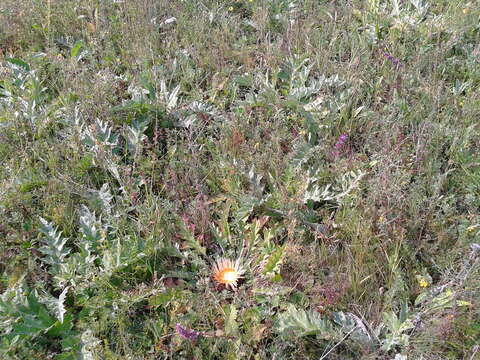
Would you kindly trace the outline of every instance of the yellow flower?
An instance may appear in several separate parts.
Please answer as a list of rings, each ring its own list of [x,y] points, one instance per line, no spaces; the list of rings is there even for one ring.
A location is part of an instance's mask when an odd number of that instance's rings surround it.
[[[229,259],[224,258],[220,258],[213,264],[212,269],[213,275],[213,279],[217,282],[231,288],[231,289],[235,290],[237,286],[237,281],[244,276],[242,276],[245,272],[242,268],[240,264],[240,258],[235,262]]]
[[[428,283],[424,278],[421,278],[419,281],[419,286],[423,288],[429,287],[428,286],[429,284]]]
[[[228,8],[228,12],[229,10],[230,12],[234,10],[233,6],[231,6]]]
[[[466,231],[469,232],[473,232],[478,226],[478,224],[474,225],[473,225],[466,228]]]

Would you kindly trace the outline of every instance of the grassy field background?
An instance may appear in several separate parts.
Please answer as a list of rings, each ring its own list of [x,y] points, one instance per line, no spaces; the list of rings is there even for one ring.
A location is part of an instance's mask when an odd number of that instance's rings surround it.
[[[374,0],[363,1],[289,0],[164,0],[1,0],[0,5],[0,359],[465,359],[480,359],[480,131],[480,8],[476,1]],[[245,273],[234,292],[212,279],[213,262],[222,257],[239,261]]]

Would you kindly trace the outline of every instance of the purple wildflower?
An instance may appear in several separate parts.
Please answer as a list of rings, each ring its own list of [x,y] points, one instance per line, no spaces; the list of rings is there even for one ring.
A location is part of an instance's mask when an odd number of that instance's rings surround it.
[[[176,326],[176,330],[179,335],[183,338],[187,340],[191,340],[192,341],[197,339],[200,333],[192,329],[189,329],[182,326],[181,324],[177,323]]]
[[[335,148],[340,148],[344,145],[348,138],[348,136],[347,134],[343,134],[341,135],[340,135],[335,145]]]
[[[345,144],[348,139],[348,135],[347,134],[344,134],[340,135],[336,142],[334,146],[334,151],[332,151],[332,155],[335,157],[336,157],[340,156],[340,152],[343,148]]]
[[[399,67],[403,66],[403,64],[401,64],[400,59],[397,58],[390,54],[386,52],[383,52],[383,55],[398,68]]]
[[[341,135],[340,135],[337,141],[334,146],[335,148],[335,149],[339,150],[344,146],[346,141],[347,141],[348,137],[348,135],[347,134],[343,134]]]

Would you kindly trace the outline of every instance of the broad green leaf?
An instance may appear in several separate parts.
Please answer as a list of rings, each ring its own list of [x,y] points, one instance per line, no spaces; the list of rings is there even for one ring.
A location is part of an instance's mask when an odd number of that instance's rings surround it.
[[[12,319],[17,321],[12,327],[12,335],[18,335],[34,337],[50,329],[54,324],[56,320],[50,316],[45,306],[38,301],[36,293],[32,291],[25,297],[23,296],[16,300],[18,303],[9,307],[10,313],[6,316],[10,316]]]
[[[73,326],[73,315],[70,313],[66,313],[63,319],[63,322],[57,321],[56,321],[47,333],[48,335],[57,337],[59,336],[63,336],[71,330]]]
[[[236,320],[237,316],[237,310],[234,304],[231,304],[225,308],[225,334],[228,336],[236,336],[238,333],[238,324]]]
[[[266,274],[276,273],[279,269],[278,269],[282,259],[285,247],[285,245],[283,245],[274,250],[272,254],[269,256],[264,268],[263,273]]]
[[[17,66],[22,68],[26,71],[30,71],[30,67],[29,64],[22,60],[17,58],[6,58],[5,60],[10,63]]]
[[[83,41],[79,40],[77,41],[76,41],[71,50],[70,55],[72,58],[76,58],[78,59],[81,54],[81,51],[84,46],[84,45]]]

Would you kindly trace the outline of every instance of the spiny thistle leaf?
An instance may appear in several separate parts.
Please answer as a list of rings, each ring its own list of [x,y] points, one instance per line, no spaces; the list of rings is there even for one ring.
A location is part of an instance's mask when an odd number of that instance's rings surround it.
[[[80,349],[77,355],[77,359],[82,360],[93,360],[97,358],[94,354],[99,352],[98,345],[102,342],[94,336],[91,330],[87,330],[82,333],[81,338]]]
[[[239,200],[239,207],[237,211],[236,212],[236,217],[237,221],[246,221],[247,219],[254,210],[255,208],[260,206],[264,203],[264,199],[259,199],[255,197],[246,195],[242,196]]]
[[[97,211],[102,211],[103,214],[108,216],[112,214],[113,203],[112,205],[113,196],[110,191],[109,183],[104,183],[100,190],[91,190],[92,194],[90,198],[90,203],[93,208]]]
[[[25,295],[22,287],[6,292],[0,299],[0,323],[2,326],[0,333],[3,336],[9,334],[14,336],[17,335],[23,337],[34,337],[43,332],[47,331],[55,324],[56,320],[50,316],[45,306],[39,302],[36,292],[32,291]]]
[[[97,120],[94,125],[86,126],[82,127],[82,140],[83,144],[97,151],[108,147],[112,148],[116,146],[118,139],[118,135],[114,134],[113,129],[107,123],[100,120]]]
[[[58,229],[54,228],[52,223],[50,223],[44,219],[40,217],[41,224],[40,229],[41,233],[46,236],[39,240],[45,245],[38,249],[45,256],[41,259],[45,263],[51,265],[51,273],[55,274],[59,272],[60,266],[64,263],[65,259],[70,252],[70,249],[65,246],[67,239],[61,237],[61,232],[58,231]]]
[[[146,138],[145,132],[148,128],[150,122],[150,118],[142,118],[144,119],[138,118],[140,119],[136,119],[132,122],[132,126],[127,126],[125,130],[126,139],[128,146],[129,153],[133,156],[137,156],[141,151],[143,143]]]
[[[333,315],[333,321],[341,327],[341,331],[345,334],[349,334],[349,339],[353,340],[363,345],[371,344],[373,340],[372,339],[366,327],[363,323],[358,317],[351,313],[335,312]]]
[[[60,323],[63,323],[66,310],[64,304],[65,298],[70,287],[66,287],[62,292],[60,295],[58,299],[50,295],[45,298],[44,298],[42,302],[46,305],[50,312],[54,314]]]
[[[82,235],[82,240],[87,243],[95,250],[99,243],[103,241],[102,229],[102,225],[100,221],[96,218],[95,213],[90,211],[87,207],[83,205],[81,210],[80,223],[80,232]]]
[[[237,335],[238,331],[238,324],[236,320],[237,316],[237,310],[235,306],[236,305],[230,304],[231,305],[226,308],[225,314],[226,318],[225,323],[225,334],[228,336],[233,336]]]
[[[312,312],[307,312],[302,309],[298,310],[293,304],[289,304],[288,310],[278,316],[277,331],[283,336],[289,336],[293,335],[299,337],[311,335],[315,335],[320,338],[326,340],[334,340],[339,338],[339,333],[335,329],[330,321],[325,319],[322,319],[319,314]]]
[[[280,246],[275,249],[270,255],[264,267],[263,273],[266,274],[275,274],[279,272],[279,268],[283,257],[285,246]]]

